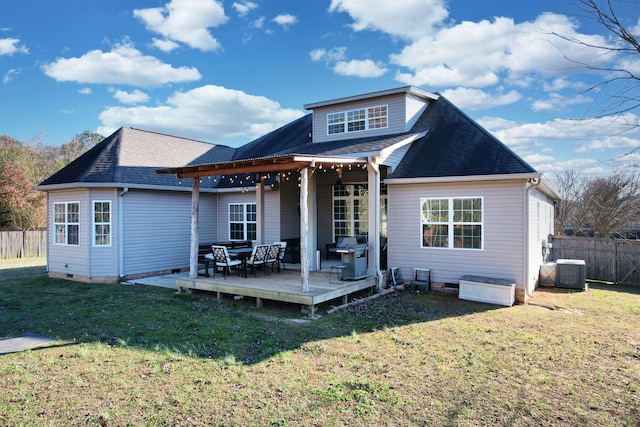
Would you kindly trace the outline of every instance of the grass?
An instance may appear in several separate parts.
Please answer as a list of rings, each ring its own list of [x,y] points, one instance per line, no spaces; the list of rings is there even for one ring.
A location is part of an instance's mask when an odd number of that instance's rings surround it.
[[[90,285],[46,278],[39,267],[31,267],[31,275],[14,268],[0,270],[0,338],[31,332],[58,339],[51,347],[0,356],[0,425],[166,426],[209,425],[240,426],[367,426],[371,425],[508,426],[640,426],[640,288],[593,284],[587,293],[546,289],[537,291],[534,300],[554,307],[555,311],[532,305],[507,308],[458,300],[452,296],[398,292],[342,312],[312,320],[304,319],[288,306],[269,303],[259,310],[249,300],[216,299],[206,294],[185,295],[163,288],[116,285]]]

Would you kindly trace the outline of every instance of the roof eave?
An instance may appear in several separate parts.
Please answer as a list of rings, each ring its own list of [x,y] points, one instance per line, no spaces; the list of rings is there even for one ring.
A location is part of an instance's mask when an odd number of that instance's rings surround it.
[[[387,184],[423,184],[442,183],[469,182],[492,181],[521,180],[538,179],[541,177],[541,173],[515,173],[513,174],[503,174],[481,175],[452,176],[430,177],[402,178],[388,178],[383,181]]]

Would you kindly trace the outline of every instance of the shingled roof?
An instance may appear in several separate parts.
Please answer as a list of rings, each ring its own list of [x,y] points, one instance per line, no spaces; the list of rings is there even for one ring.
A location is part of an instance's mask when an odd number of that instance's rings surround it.
[[[89,186],[108,183],[120,187],[130,186],[149,187],[190,187],[190,182],[181,183],[175,176],[156,174],[158,168],[171,167],[231,160],[234,152],[234,148],[132,128],[122,127],[68,165],[41,183],[38,187],[63,186],[72,184]]]
[[[377,153],[402,141],[414,140],[401,161],[387,178],[398,179],[535,173],[534,169],[504,144],[442,96],[432,101],[410,131],[391,135],[347,139],[318,143],[311,142],[312,114],[308,114],[238,148],[219,145],[126,127],[120,129],[70,164],[40,184],[39,189],[45,190],[54,187],[112,184],[119,187],[131,186],[148,187],[190,187],[190,181],[183,182],[173,173],[157,174],[158,170],[199,165],[218,165],[232,162],[300,155],[346,157]],[[203,180],[202,188],[226,187],[232,185],[224,180]],[[252,179],[245,183],[251,185]]]
[[[536,173],[534,169],[504,144],[442,96],[437,101],[433,101],[411,131],[428,130],[425,136],[413,142],[403,159],[388,178],[413,178],[467,176],[505,174]]]

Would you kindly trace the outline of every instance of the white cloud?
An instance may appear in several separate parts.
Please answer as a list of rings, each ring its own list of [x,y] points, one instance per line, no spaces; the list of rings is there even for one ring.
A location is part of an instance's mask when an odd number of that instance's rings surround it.
[[[170,64],[166,64],[154,57],[145,55],[130,45],[118,45],[108,52],[103,52],[99,50],[92,50],[80,57],[66,58],[59,58],[55,61],[43,66],[45,74],[59,81],[74,81],[80,83],[121,84],[145,87],[160,86],[169,83],[194,81],[199,80],[201,76],[197,69],[189,67],[174,68]]]
[[[0,56],[5,55],[10,56],[16,53],[20,53],[25,54],[29,53],[29,49],[24,46],[25,45],[20,45],[20,40],[16,38],[0,38]]]
[[[287,13],[283,13],[273,18],[273,21],[285,28],[289,28],[287,27],[294,24],[298,21],[296,17],[292,15]]]
[[[306,113],[298,110],[282,108],[279,103],[264,97],[252,95],[240,91],[212,85],[206,85],[185,92],[177,91],[162,105],[151,107],[142,106],[128,107],[108,107],[99,115],[102,125],[97,131],[106,136],[122,126],[133,126],[206,141],[222,141],[226,139],[241,137],[245,138],[244,142],[267,133],[276,128],[300,117]]]
[[[310,54],[311,59],[315,62],[322,61],[329,63],[345,60],[347,47],[337,47],[328,50],[324,48],[318,48],[311,51]]]
[[[255,3],[250,1],[242,1],[240,2],[235,2],[231,5],[241,17],[243,17],[247,15],[250,11],[257,8],[259,6]]]
[[[445,2],[440,0],[398,0],[391,2],[384,0],[332,0],[330,12],[347,12],[354,21],[352,26],[355,31],[369,30],[382,32],[408,42],[390,57],[390,62],[398,66],[395,78],[402,83],[435,88],[446,88],[458,86],[473,88],[482,88],[508,83],[515,86],[525,87],[540,79],[560,79],[589,71],[581,63],[587,63],[595,67],[614,63],[614,56],[571,42],[576,39],[592,45],[606,45],[606,40],[603,36],[578,33],[578,23],[564,15],[545,12],[532,21],[517,23],[511,18],[497,16],[491,20],[453,22],[449,20]],[[554,34],[562,35],[565,39]]]
[[[550,93],[546,99],[537,99],[532,104],[533,111],[561,111],[565,110],[567,106],[571,105],[591,103],[594,100],[584,95],[567,96],[557,93]]]
[[[521,99],[522,95],[518,92],[514,90],[504,93],[500,90],[493,94],[488,93],[483,90],[463,87],[459,87],[454,89],[449,89],[442,92],[443,95],[457,106],[463,109],[475,110],[488,109],[493,107],[513,104]]]
[[[152,40],[152,46],[153,46],[164,52],[170,52],[176,49],[180,46],[177,42],[170,40],[154,38]]]
[[[4,75],[2,80],[3,84],[6,84],[13,80],[14,76],[21,74],[21,70],[17,69],[9,69]]]
[[[214,0],[173,0],[161,7],[142,9],[135,9],[133,15],[143,21],[147,29],[163,36],[165,39],[183,43],[190,47],[206,51],[214,51],[220,48],[219,42],[212,36],[208,29],[224,24],[228,19],[221,4]]]
[[[135,104],[147,102],[150,98],[149,95],[137,89],[136,89],[131,92],[127,92],[122,90],[113,90],[115,99],[124,104],[134,105]]]
[[[251,23],[250,27],[256,29],[262,29],[264,26],[265,17],[260,17],[259,18],[255,20]]]
[[[88,87],[84,87],[78,90],[79,93],[84,95],[88,95],[92,94],[92,89]]]
[[[337,74],[347,76],[354,76],[366,78],[367,77],[379,77],[386,73],[387,71],[381,63],[368,59],[364,60],[360,60],[340,61],[335,64],[334,70]]]
[[[602,151],[609,149],[631,149],[640,146],[640,118],[630,113],[620,116],[614,116],[595,119],[574,120],[556,119],[540,123],[525,123],[519,124],[512,121],[492,118],[484,118],[477,121],[493,133],[502,141],[514,148],[534,146],[544,144],[559,144],[572,146],[574,152],[579,153]]]
[[[330,13],[335,11],[348,13],[355,21],[352,26],[355,31],[371,30],[384,32],[393,36],[412,40],[416,40],[431,35],[434,27],[439,25],[449,16],[443,0],[397,0],[393,1],[385,0],[332,0],[329,9]]]

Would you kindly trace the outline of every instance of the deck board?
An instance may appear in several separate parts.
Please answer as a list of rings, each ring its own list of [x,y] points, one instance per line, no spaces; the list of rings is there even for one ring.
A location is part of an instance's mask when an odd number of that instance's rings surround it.
[[[257,298],[260,305],[260,299],[299,304],[307,306],[313,315],[316,305],[338,298],[344,298],[356,292],[377,286],[377,281],[375,277],[369,277],[364,279],[339,283],[329,283],[329,271],[321,271],[311,272],[309,276],[309,292],[302,291],[302,279],[300,271],[290,269],[265,275],[263,271],[256,271],[256,278],[250,273],[247,278],[239,277],[233,273],[225,279],[221,273],[217,273],[215,277],[179,278],[175,281],[180,291],[197,290]]]

